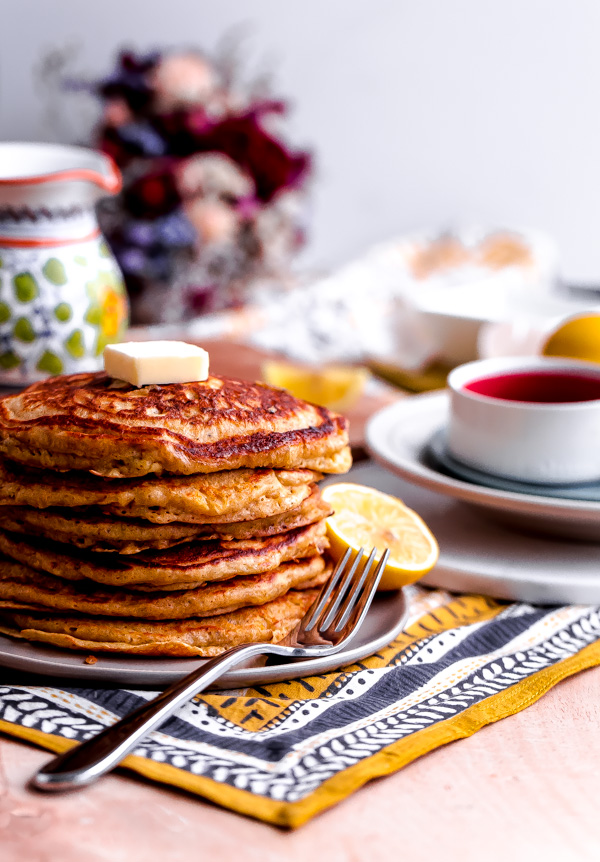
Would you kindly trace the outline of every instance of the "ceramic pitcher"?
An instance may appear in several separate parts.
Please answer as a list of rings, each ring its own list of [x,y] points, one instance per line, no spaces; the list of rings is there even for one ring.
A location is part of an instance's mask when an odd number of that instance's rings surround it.
[[[121,186],[120,174],[110,158],[98,152],[80,147],[31,143],[0,143],[0,383],[22,385],[52,375],[97,369],[101,367],[104,345],[121,339],[128,322],[128,305],[121,273],[99,229],[94,206],[100,197],[117,193]]]

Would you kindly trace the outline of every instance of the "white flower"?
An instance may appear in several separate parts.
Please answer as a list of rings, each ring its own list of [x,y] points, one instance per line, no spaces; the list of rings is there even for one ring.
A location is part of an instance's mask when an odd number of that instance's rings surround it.
[[[238,199],[250,196],[254,190],[254,184],[251,178],[243,172],[229,157],[220,153],[201,153],[188,158],[179,165],[177,175],[177,182],[180,193],[184,198],[200,194],[205,197],[222,197]]]

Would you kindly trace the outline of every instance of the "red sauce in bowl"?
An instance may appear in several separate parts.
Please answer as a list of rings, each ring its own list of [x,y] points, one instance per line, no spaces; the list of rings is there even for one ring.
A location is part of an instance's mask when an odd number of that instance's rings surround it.
[[[578,372],[526,371],[484,377],[465,384],[464,389],[474,393],[502,400],[531,403],[570,403],[600,400],[600,375],[596,377]]]

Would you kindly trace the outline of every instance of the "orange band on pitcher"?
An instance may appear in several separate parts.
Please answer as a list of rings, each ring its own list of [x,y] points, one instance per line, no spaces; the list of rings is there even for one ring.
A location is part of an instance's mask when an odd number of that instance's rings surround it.
[[[97,171],[87,168],[61,170],[52,173],[26,177],[0,178],[0,188],[4,186],[31,185],[70,181],[81,181],[93,183],[110,194],[115,194],[122,189],[122,176],[109,155],[103,154],[108,163],[109,173],[106,177]]]
[[[65,246],[89,241],[100,237],[100,229],[96,228],[91,233],[79,238],[25,238],[5,237],[0,235],[0,246],[25,248],[36,247],[48,247]]]

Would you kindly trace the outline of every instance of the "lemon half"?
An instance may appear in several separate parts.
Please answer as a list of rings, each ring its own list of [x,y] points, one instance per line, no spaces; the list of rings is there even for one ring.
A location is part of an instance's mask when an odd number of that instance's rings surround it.
[[[368,369],[362,367],[344,366],[325,366],[321,369],[307,367],[277,360],[264,362],[262,371],[264,380],[269,384],[287,390],[300,399],[337,411],[347,410],[358,400],[370,375]]]
[[[334,514],[327,519],[327,528],[333,558],[338,560],[349,547],[356,551],[363,547],[368,554],[373,546],[381,552],[389,548],[390,557],[379,586],[381,590],[398,589],[417,580],[432,569],[439,557],[439,549],[436,539],[422,519],[399,499],[366,486],[348,483],[337,483],[324,488],[321,495],[334,508]]]

